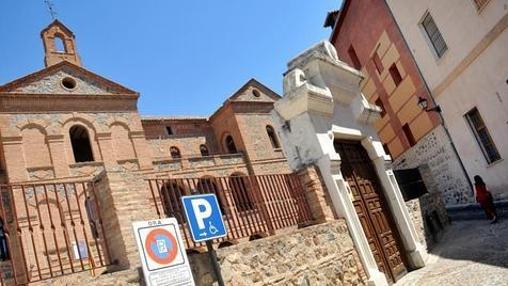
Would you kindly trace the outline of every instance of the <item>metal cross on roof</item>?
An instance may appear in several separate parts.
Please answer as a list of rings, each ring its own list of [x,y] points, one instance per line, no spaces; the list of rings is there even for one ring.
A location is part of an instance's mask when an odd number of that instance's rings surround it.
[[[55,7],[52,1],[53,0],[44,0],[44,2],[47,6],[49,12],[53,20],[55,20],[57,17],[57,13],[55,9]]]

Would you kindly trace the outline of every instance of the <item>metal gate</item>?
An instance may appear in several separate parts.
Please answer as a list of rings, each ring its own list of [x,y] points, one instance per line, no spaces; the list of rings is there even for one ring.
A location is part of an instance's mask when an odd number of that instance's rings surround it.
[[[98,202],[94,185],[91,181],[75,182],[13,185],[0,185],[0,220],[1,224],[0,247],[2,259],[0,263],[0,285],[24,285],[28,283],[79,272],[84,271],[93,271],[97,268],[109,265],[110,261]]]
[[[380,270],[385,273],[388,279],[395,281],[407,273],[405,258],[399,236],[380,184],[379,179],[372,163],[366,151],[359,142],[351,141],[335,141],[335,148],[341,157],[341,170],[344,178],[348,183],[351,189],[353,196],[353,203],[360,220],[371,249]]]
[[[214,193],[218,198],[219,203],[228,232],[227,237],[217,240],[217,243],[228,243],[241,239],[248,238],[252,239],[275,234],[276,231],[290,227],[305,226],[313,223],[312,217],[306,197],[304,188],[296,174],[274,174],[272,175],[255,175],[249,176],[241,175],[226,177],[182,178],[160,179],[148,179],[156,211],[160,217],[175,217],[180,224],[185,243],[188,249],[203,247],[204,243],[197,243],[191,240],[184,217],[183,208],[180,200],[181,196],[197,193]]]

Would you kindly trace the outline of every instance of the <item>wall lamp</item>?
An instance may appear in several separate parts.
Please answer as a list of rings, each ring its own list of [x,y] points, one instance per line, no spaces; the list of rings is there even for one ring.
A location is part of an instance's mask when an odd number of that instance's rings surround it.
[[[440,113],[442,111],[440,106],[438,105],[435,106],[431,108],[428,107],[428,100],[422,97],[419,97],[417,105],[423,110],[427,112],[432,112],[432,111]]]

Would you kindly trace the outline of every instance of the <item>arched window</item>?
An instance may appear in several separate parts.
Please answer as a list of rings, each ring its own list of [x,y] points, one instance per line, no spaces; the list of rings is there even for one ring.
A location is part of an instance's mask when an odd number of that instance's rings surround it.
[[[254,210],[255,208],[254,200],[252,198],[250,191],[247,187],[246,179],[243,174],[236,173],[230,176],[229,181],[230,188],[232,192],[233,199],[235,203],[236,209],[241,212],[245,211]]]
[[[177,158],[181,158],[181,154],[179,149],[177,147],[173,146],[171,148],[170,146],[170,151],[171,157],[175,159]]]
[[[183,208],[180,197],[186,195],[185,191],[178,183],[174,181],[172,182],[166,182],[161,188],[160,193],[164,211],[167,217],[175,217],[179,223],[184,222],[183,212]]]
[[[55,51],[57,52],[64,53],[66,52],[65,44],[63,39],[62,36],[58,35],[55,35],[54,40]]]
[[[210,155],[209,152],[208,147],[206,145],[202,144],[201,146],[200,144],[200,152],[203,157],[205,157]]]
[[[220,190],[212,177],[204,177],[206,178],[201,178],[199,179],[196,187],[200,194],[201,193],[212,193],[216,195],[219,203],[219,206],[223,215],[225,214],[224,210],[223,200],[222,195],[224,194],[219,193]]]
[[[225,145],[227,152],[231,154],[235,154],[238,153],[235,143],[231,135],[228,135],[225,139]]]
[[[280,145],[278,139],[274,130],[272,126],[268,125],[266,127],[267,134],[269,138],[273,148],[280,148]]]
[[[71,142],[75,160],[76,163],[81,162],[87,162],[94,161],[94,159],[88,132],[86,128],[80,125],[74,125],[69,130]]]

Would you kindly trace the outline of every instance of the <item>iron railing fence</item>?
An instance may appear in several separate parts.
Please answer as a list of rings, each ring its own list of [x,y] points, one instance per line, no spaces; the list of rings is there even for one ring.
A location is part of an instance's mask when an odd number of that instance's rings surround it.
[[[97,268],[104,267],[111,263],[104,234],[104,229],[94,183],[90,181],[9,185],[0,185],[0,248],[1,260],[0,285],[23,285],[34,282],[83,271],[93,271]]]
[[[175,217],[179,222],[187,249],[201,248],[205,244],[192,241],[186,222],[180,197],[186,195],[198,193],[214,193],[218,198],[227,230],[227,236],[216,241],[217,243],[230,242],[243,238],[255,238],[274,234],[276,230],[282,229],[293,226],[307,225],[312,223],[312,217],[305,195],[304,188],[296,174],[276,174],[272,175],[239,176],[221,177],[187,178],[152,179],[148,180],[153,201],[159,218],[166,217]]]

